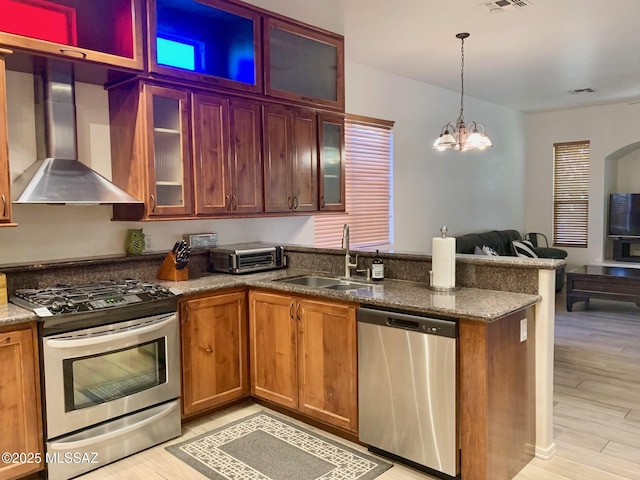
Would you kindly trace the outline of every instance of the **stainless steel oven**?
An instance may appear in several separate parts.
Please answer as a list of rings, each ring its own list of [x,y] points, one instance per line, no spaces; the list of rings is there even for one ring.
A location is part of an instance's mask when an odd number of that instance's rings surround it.
[[[181,434],[179,394],[180,389],[179,325],[176,314],[177,298],[174,292],[157,285],[133,281],[65,287],[43,291],[16,292],[15,303],[41,302],[36,308],[40,321],[47,469],[49,480],[66,480]]]

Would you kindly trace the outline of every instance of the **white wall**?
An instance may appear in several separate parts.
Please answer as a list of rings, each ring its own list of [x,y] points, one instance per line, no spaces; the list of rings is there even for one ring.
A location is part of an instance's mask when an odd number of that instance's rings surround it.
[[[491,229],[512,228],[524,230],[524,174],[525,116],[517,112],[465,97],[466,120],[476,120],[484,124],[496,146],[484,152],[436,152],[430,148],[443,124],[458,116],[459,94],[369,68],[347,61],[346,70],[347,112],[397,121],[394,130],[395,250],[431,252],[431,237],[438,235],[441,225],[447,225],[451,235]],[[151,238],[152,250],[165,251],[184,233],[218,232],[220,243],[256,240],[313,245],[313,217],[304,217],[148,222],[111,222],[111,206],[84,207],[33,205],[14,205],[14,218],[19,227],[0,229],[0,264],[30,262],[124,253],[124,242],[127,228],[142,228]],[[80,159],[106,177],[111,179],[107,94],[100,86],[77,83],[76,94]],[[8,90],[10,163],[13,178],[29,166],[35,157],[35,124],[33,112],[32,78],[26,74],[8,71]]]
[[[465,117],[467,121],[476,120],[484,125],[495,146],[482,152],[438,152],[430,148],[446,121],[455,121],[459,112],[460,94],[405,78],[383,72],[352,62],[346,62],[346,111],[350,113],[396,121],[394,131],[394,210],[395,250],[431,252],[431,238],[439,235],[441,225],[446,225],[451,236],[485,230],[511,228],[524,231],[525,143],[526,118],[524,114],[485,102],[465,97]]]
[[[528,230],[543,232],[551,239],[552,226],[553,158],[553,143],[586,140],[590,140],[590,181],[588,248],[567,248],[569,255],[567,259],[571,266],[603,261],[604,255],[607,196],[620,174],[638,174],[637,166],[631,166],[632,159],[626,160],[621,164],[611,165],[612,160],[618,162],[616,152],[640,141],[640,105],[618,104],[585,108],[529,115],[527,132],[526,201],[526,225]]]

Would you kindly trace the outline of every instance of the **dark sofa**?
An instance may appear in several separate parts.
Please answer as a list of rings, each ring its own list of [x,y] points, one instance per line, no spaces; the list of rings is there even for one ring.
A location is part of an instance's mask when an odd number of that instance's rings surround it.
[[[466,254],[474,254],[476,246],[480,247],[487,246],[495,250],[498,255],[505,256],[516,256],[512,245],[512,241],[523,241],[520,233],[516,230],[496,230],[478,233],[472,233],[456,237],[456,252]],[[537,246],[537,242],[534,242],[533,250],[540,258],[563,259],[567,258],[567,252],[561,249],[548,247]],[[556,270],[556,292],[562,291],[564,283],[564,266]],[[536,238],[535,234],[532,238]]]

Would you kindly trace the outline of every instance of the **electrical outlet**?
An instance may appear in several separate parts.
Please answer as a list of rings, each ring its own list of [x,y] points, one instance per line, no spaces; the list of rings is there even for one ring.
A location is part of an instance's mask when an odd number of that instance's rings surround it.
[[[523,342],[527,340],[527,318],[525,318],[520,320],[520,342]]]

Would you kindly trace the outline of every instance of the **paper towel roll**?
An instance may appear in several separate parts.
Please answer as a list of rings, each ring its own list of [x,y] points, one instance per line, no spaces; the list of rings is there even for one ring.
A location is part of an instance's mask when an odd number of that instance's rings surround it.
[[[455,287],[455,261],[456,245],[455,238],[443,238],[438,237],[433,238],[432,249],[432,261],[433,281],[432,286],[439,288],[451,288]]]

